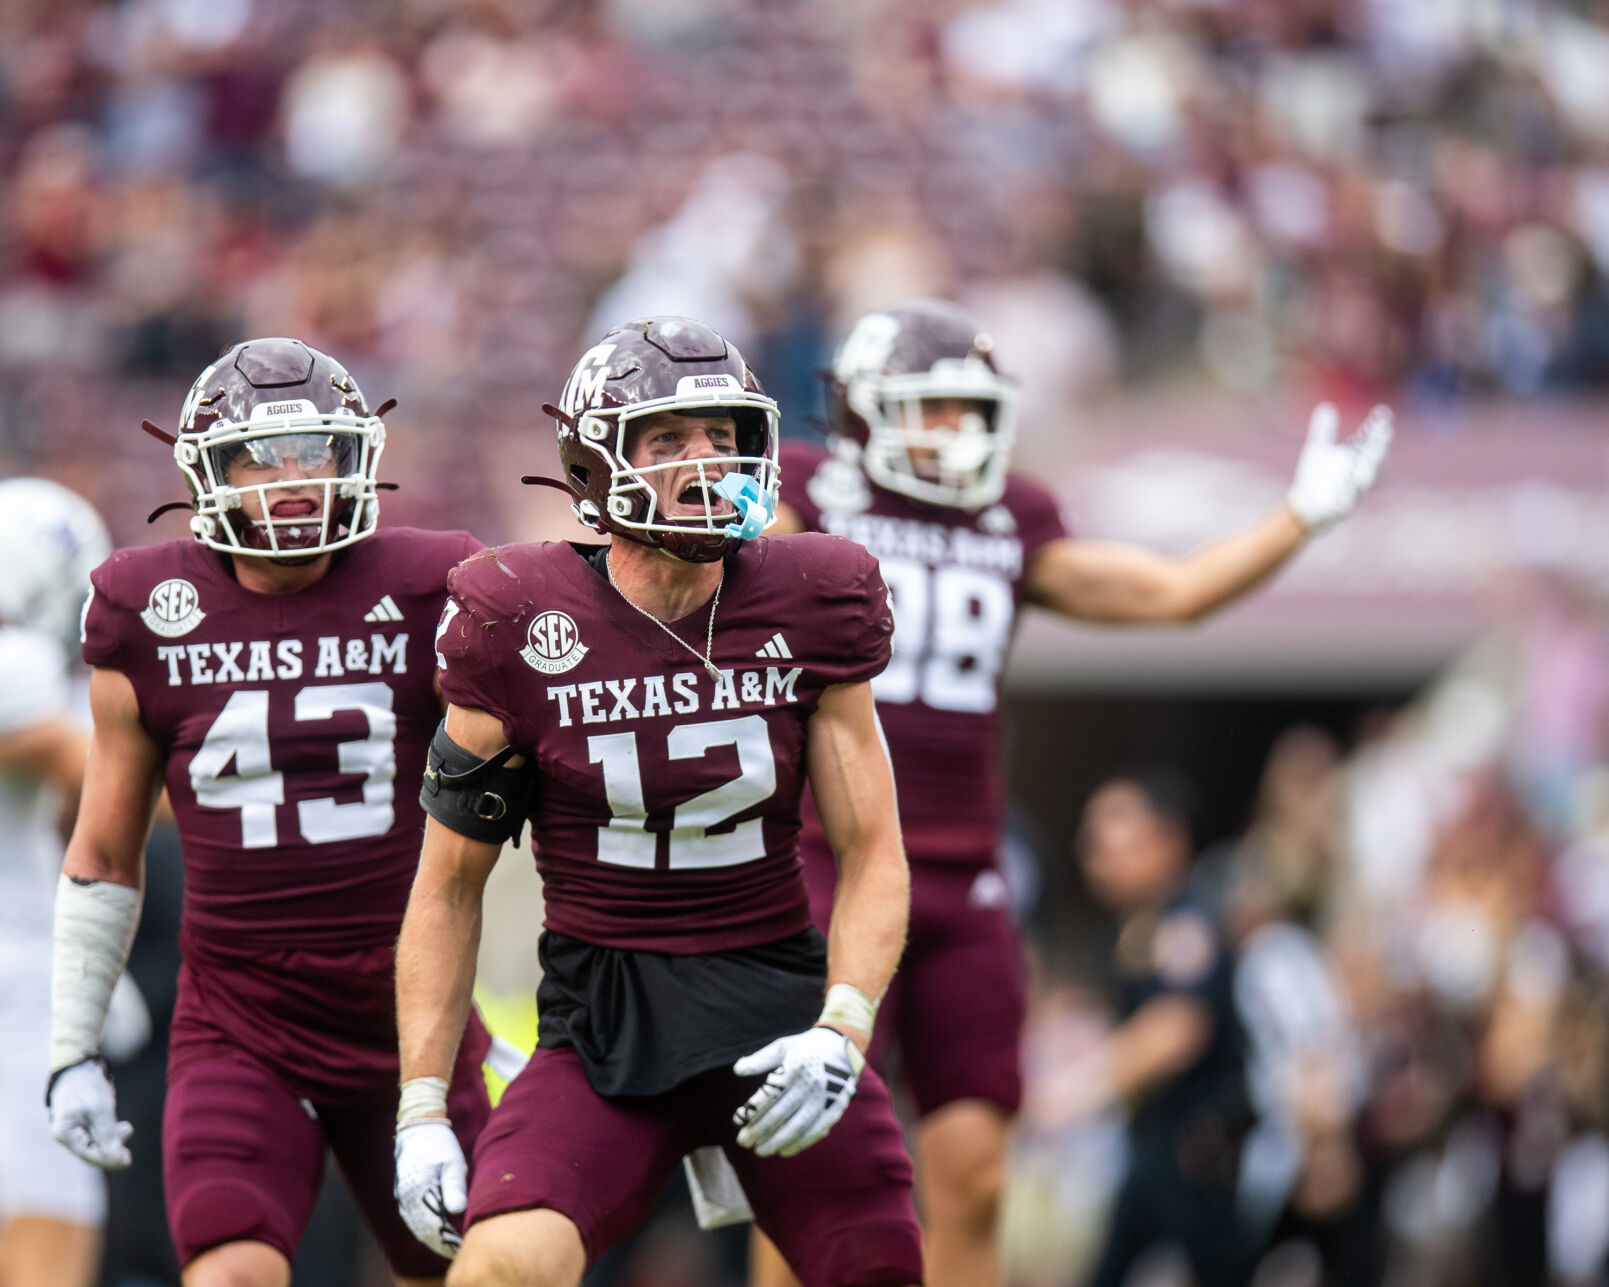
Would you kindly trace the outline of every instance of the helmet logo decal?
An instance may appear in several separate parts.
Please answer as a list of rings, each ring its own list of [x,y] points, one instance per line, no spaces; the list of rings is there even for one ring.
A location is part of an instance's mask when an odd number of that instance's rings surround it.
[[[873,313],[862,317],[842,344],[835,362],[835,375],[846,380],[859,373],[880,371],[888,360],[900,331],[900,325],[897,319],[885,313]]]
[[[733,376],[725,373],[713,375],[700,375],[683,377],[677,382],[676,398],[695,398],[700,394],[715,390],[741,395],[743,391],[742,384]]]
[[[582,660],[589,650],[580,640],[576,623],[567,613],[557,610],[548,610],[534,617],[527,630],[527,641],[520,653],[521,658],[534,669],[545,674],[557,674],[570,670]]]
[[[609,359],[618,346],[613,343],[601,343],[588,350],[577,363],[561,398],[561,408],[571,414],[585,407],[593,406],[601,402],[608,373]]]
[[[199,606],[199,596],[195,586],[188,580],[181,578],[169,578],[152,589],[147,608],[140,613],[141,619],[150,630],[163,637],[171,638],[186,634],[202,621],[206,615]]]

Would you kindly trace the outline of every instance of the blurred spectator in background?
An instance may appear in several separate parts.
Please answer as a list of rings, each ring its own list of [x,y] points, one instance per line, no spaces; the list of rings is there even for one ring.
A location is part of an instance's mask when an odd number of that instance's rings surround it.
[[[1234,951],[1234,1002],[1247,1039],[1247,1090],[1257,1117],[1242,1156],[1236,1203],[1256,1245],[1276,1244],[1267,1256],[1267,1271],[1274,1281],[1374,1282],[1378,1267],[1371,1258],[1378,1241],[1364,1192],[1364,1168],[1353,1130],[1368,1085],[1364,1047],[1321,935],[1340,870],[1341,757],[1333,738],[1317,728],[1297,725],[1277,739],[1268,756],[1250,824],[1241,838],[1214,856],[1221,870],[1217,894]]]
[[[1130,1104],[1129,1162],[1110,1217],[1105,1247],[1090,1281],[1096,1287],[1120,1287],[1147,1253],[1171,1244],[1182,1250],[1200,1287],[1245,1283],[1257,1251],[1254,1227],[1241,1218],[1236,1199],[1242,1149],[1253,1115],[1246,1091],[1244,1035],[1233,994],[1233,959],[1213,911],[1186,897],[1194,851],[1195,800],[1189,784],[1169,770],[1153,769],[1107,781],[1088,800],[1079,834],[1078,856],[1091,896],[1117,918],[1112,970],[1121,1019],[1096,1048],[1041,1083],[1034,1115],[1041,1121],[1077,1118],[1119,1099]]]

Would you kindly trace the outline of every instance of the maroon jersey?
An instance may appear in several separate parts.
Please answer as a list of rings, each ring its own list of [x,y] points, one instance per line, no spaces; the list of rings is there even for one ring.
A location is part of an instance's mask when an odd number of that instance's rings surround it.
[[[685,954],[730,950],[772,941],[807,927],[810,914],[796,856],[806,723],[828,685],[868,680],[885,667],[892,627],[887,595],[874,560],[854,542],[813,534],[753,541],[727,560],[713,636],[717,683],[691,654],[623,599],[585,556],[569,544],[518,545],[487,551],[465,562],[448,580],[452,593],[437,636],[443,690],[453,704],[486,710],[501,719],[508,742],[537,766],[532,813],[548,928],[598,946]],[[702,651],[711,609],[708,605],[670,626]]]
[[[432,637],[450,568],[480,546],[470,535],[387,528],[344,552],[321,581],[293,595],[270,596],[243,589],[217,554],[190,540],[117,551],[95,571],[84,621],[83,658],[92,665],[119,670],[132,681],[144,726],[161,748],[185,861],[183,928],[188,954],[240,956],[281,948],[337,952],[389,945],[396,937],[418,859],[424,817],[416,799],[428,742],[442,714],[434,688]]]
[[[1053,496],[1037,484],[1012,476],[999,503],[978,512],[924,504],[872,485],[859,468],[814,446],[789,442],[782,452],[782,500],[797,511],[807,528],[849,537],[875,555],[894,600],[897,621],[892,660],[872,684],[894,767],[905,846],[910,860],[984,865],[992,861],[1002,821],[1004,792],[999,769],[999,693],[1001,672],[1025,592],[1026,570],[1044,545],[1067,535]],[[805,845],[813,858],[825,851],[825,842],[812,810],[807,812]]]

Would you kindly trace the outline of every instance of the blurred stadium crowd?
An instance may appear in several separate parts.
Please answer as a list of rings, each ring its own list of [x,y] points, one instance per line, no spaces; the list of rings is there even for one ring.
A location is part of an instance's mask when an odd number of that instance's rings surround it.
[[[817,401],[812,373],[850,317],[912,293],[955,294],[983,317],[1028,383],[1025,423],[1060,430],[1080,400],[1123,382],[1208,379],[1249,395],[1300,380],[1346,400],[1572,388],[1609,372],[1609,32],[1601,5],[1395,4],[1385,0],[1003,0],[999,3],[573,0],[126,0],[20,0],[0,10],[0,457],[11,471],[50,471],[92,495],[124,539],[167,490],[163,454],[130,437],[140,418],[175,409],[185,383],[225,343],[246,333],[293,333],[342,356],[367,387],[402,399],[390,468],[432,486],[402,503],[418,521],[484,520],[482,454],[536,422],[578,342],[626,315],[670,309],[706,318],[749,352],[797,432]],[[95,467],[108,443],[131,444],[121,488]]]
[[[619,318],[664,310],[700,316],[744,347],[796,433],[817,405],[814,371],[857,313],[914,293],[952,294],[983,316],[1024,385],[1028,433],[1063,433],[1086,402],[1136,384],[1212,382],[1251,399],[1298,385],[1350,404],[1573,390],[1609,381],[1609,6],[1370,0],[765,0],[125,0],[20,0],[0,7],[0,473],[46,473],[96,501],[121,544],[148,540],[145,512],[176,495],[169,455],[137,433],[142,416],[170,425],[191,377],[226,344],[251,333],[294,334],[341,357],[377,397],[399,396],[384,472],[403,482],[391,520],[472,528],[486,541],[519,536],[520,514],[495,507],[512,463],[551,451],[540,403],[555,394],[579,344]],[[1601,1283],[1609,1232],[1609,618],[1591,595],[1543,576],[1516,593],[1509,620],[1413,705],[1370,728],[1354,750],[1302,729],[1278,743],[1247,834],[1199,864],[1244,963],[1256,1097],[1289,1197],[1267,1283]],[[1069,1114],[1049,1076],[1027,1115],[1008,1238],[1017,1283],[1063,1287],[1092,1247],[1122,1145],[1110,1112]],[[1108,1022],[1090,991],[1045,979],[1030,1040],[1031,1070],[1070,1067]],[[1256,992],[1257,961],[1293,961],[1278,997]]]
[[[1194,897],[1213,909],[1236,956],[1235,1009],[1243,1025],[1252,1118],[1236,1182],[1246,1237],[1268,1240],[1256,1284],[1602,1284],[1609,1265],[1609,990],[1609,611],[1579,585],[1538,575],[1512,586],[1504,619],[1404,709],[1369,718],[1350,751],[1315,727],[1294,727],[1275,743],[1244,834],[1205,851],[1193,868]],[[1086,987],[1051,980],[1040,989],[1027,1052],[1031,1086],[1008,1236],[1018,1284],[1066,1284],[1095,1249],[1124,1146],[1111,1108],[1091,1099],[1079,1080],[1111,1019],[1105,1001]]]

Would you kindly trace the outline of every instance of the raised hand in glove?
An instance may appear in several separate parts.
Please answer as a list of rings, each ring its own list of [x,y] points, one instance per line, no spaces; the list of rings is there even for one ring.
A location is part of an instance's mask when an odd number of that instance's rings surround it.
[[[1319,403],[1311,415],[1307,439],[1299,458],[1287,502],[1302,524],[1311,532],[1318,533],[1349,515],[1377,478],[1390,447],[1393,430],[1392,412],[1388,407],[1375,406],[1356,433],[1343,442],[1338,441],[1339,415],[1333,403]]]
[[[763,1157],[772,1155],[791,1156],[821,1140],[843,1115],[855,1093],[866,1059],[853,1041],[834,1029],[819,1026],[774,1041],[735,1063],[732,1070],[741,1077],[767,1073],[766,1082],[734,1113],[733,1122],[740,1128],[736,1142]]]

